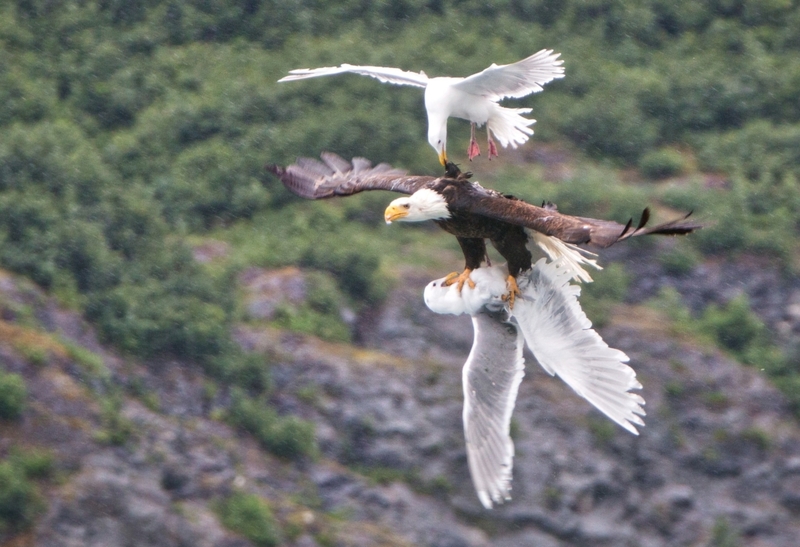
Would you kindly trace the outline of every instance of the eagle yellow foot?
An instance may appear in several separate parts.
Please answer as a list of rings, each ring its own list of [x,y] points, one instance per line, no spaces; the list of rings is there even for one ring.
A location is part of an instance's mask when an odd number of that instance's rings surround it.
[[[460,274],[453,272],[446,276],[443,282],[443,286],[449,286],[457,283],[457,289],[460,293],[465,283],[467,283],[471,289],[476,287],[475,283],[471,280],[470,275],[472,270],[467,268]]]
[[[509,306],[509,309],[513,309],[514,304],[517,297],[522,297],[522,294],[517,284],[516,280],[513,276],[509,275],[507,278],[507,285],[510,291],[505,295],[503,295],[502,300],[508,302]]]

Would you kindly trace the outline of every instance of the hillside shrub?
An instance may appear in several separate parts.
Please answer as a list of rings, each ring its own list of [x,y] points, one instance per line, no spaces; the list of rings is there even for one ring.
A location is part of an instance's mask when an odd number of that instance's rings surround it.
[[[685,160],[679,151],[668,148],[663,148],[647,152],[639,159],[639,168],[645,177],[653,179],[667,178],[681,174],[685,168]]]
[[[43,504],[34,484],[29,479],[24,472],[8,461],[1,461],[0,466],[0,532],[17,532],[28,528],[32,525],[34,518],[41,510]]]
[[[26,384],[22,376],[12,373],[6,373],[0,370],[0,419],[9,420],[15,420],[20,418],[26,406],[27,396],[27,389]]]
[[[215,508],[220,520],[225,527],[245,537],[259,547],[273,547],[279,544],[281,539],[280,528],[267,502],[257,495],[241,492],[235,492],[229,496],[217,502]]]
[[[281,417],[262,400],[248,397],[240,388],[232,388],[231,393],[231,403],[228,415],[231,424],[250,433],[268,450],[278,456],[288,459],[295,459],[305,457],[315,457],[318,452],[315,437],[314,423],[291,416]]]

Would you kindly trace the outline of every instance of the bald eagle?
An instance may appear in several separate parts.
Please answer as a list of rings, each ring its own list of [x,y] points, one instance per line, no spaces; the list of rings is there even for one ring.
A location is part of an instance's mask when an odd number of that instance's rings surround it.
[[[487,509],[510,498],[514,445],[510,435],[510,422],[520,384],[524,375],[523,339],[541,366],[551,375],[557,375],[579,394],[615,422],[633,434],[638,434],[635,426],[643,426],[644,398],[630,391],[642,388],[624,352],[609,347],[593,329],[577,300],[581,288],[570,284],[569,265],[561,258],[548,263],[542,258],[518,279],[522,295],[512,311],[503,300],[505,271],[499,267],[482,267],[474,272],[476,287],[458,292],[454,286],[445,286],[442,279],[431,281],[424,290],[424,302],[434,313],[471,314],[474,333],[473,345],[463,368],[462,380],[464,396],[463,421],[469,470],[480,501]]]
[[[447,285],[456,284],[459,291],[465,283],[474,288],[470,273],[488,260],[485,239],[507,260],[510,305],[519,293],[516,276],[532,267],[532,256],[527,246],[530,231],[533,239],[554,259],[564,255],[573,262],[573,277],[585,279],[575,245],[588,244],[603,248],[631,237],[650,234],[683,235],[698,229],[703,225],[685,220],[688,216],[652,227],[646,227],[650,212],[645,209],[635,229],[630,220],[625,226],[616,222],[560,214],[552,203],[539,207],[510,196],[484,188],[448,161],[448,173],[442,177],[409,175],[384,163],[374,166],[364,158],[354,158],[351,163],[332,153],[324,152],[321,156],[322,162],[308,158],[301,158],[286,168],[274,165],[266,167],[278,176],[287,189],[305,199],[319,199],[350,195],[369,190],[386,190],[410,195],[393,200],[385,210],[385,222],[432,220],[446,231],[456,236],[465,258],[465,267],[462,273],[454,272],[447,277]]]
[[[536,54],[512,64],[498,66],[494,64],[482,71],[465,78],[445,77],[428,78],[424,72],[414,73],[391,67],[359,66],[346,64],[336,67],[291,70],[289,75],[278,81],[285,82],[344,73],[353,73],[373,77],[384,83],[421,87],[425,89],[424,99],[428,118],[428,141],[437,153],[443,167],[447,162],[446,148],[447,120],[451,116],[471,121],[471,140],[468,149],[468,156],[470,160],[481,153],[475,137],[475,125],[487,125],[489,159],[498,155],[492,134],[504,148],[509,145],[514,148],[526,142],[533,131],[530,126],[536,122],[521,115],[531,112],[531,108],[503,108],[496,103],[504,98],[520,98],[542,90],[543,85],[564,75],[563,61],[557,58],[561,55],[550,50],[541,50]]]

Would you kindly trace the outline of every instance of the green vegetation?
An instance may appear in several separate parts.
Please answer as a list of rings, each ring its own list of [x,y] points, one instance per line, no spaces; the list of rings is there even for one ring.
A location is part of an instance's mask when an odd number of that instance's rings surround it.
[[[601,327],[607,323],[613,314],[614,305],[623,302],[627,293],[629,281],[629,276],[622,266],[618,264],[610,264],[600,272],[591,272],[594,282],[582,286],[582,294],[580,298],[580,302],[587,315],[592,321],[595,328]]]
[[[0,462],[0,534],[8,532],[14,533],[27,529],[32,525],[35,517],[42,512],[45,503],[34,480],[50,478],[53,472],[53,455],[43,450],[35,449],[21,449],[14,447],[11,451],[10,457]]]
[[[24,379],[20,375],[12,373],[6,373],[0,370],[0,419],[7,420],[15,420],[20,418],[25,408],[27,400],[27,388]]]
[[[215,509],[223,525],[227,528],[242,535],[259,547],[272,547],[280,543],[280,530],[269,506],[263,499],[256,495],[242,492],[235,492],[228,497],[217,502]]]
[[[708,547],[739,547],[742,543],[741,533],[733,527],[726,517],[721,516],[716,518],[711,533],[711,539]]]
[[[668,148],[664,148],[650,151],[644,154],[639,161],[639,168],[644,176],[655,179],[663,178],[680,174],[686,169],[686,162],[682,155],[679,151]]]
[[[100,442],[117,446],[121,446],[127,443],[134,433],[134,424],[122,414],[123,399],[119,393],[114,392],[100,400],[102,429],[95,434],[95,438]]]
[[[674,289],[664,288],[658,297],[651,300],[650,305],[665,314],[672,322],[672,329],[677,332],[690,335],[715,345],[726,351],[740,362],[757,368],[765,373],[783,393],[789,401],[795,413],[800,415],[800,362],[795,358],[778,347],[770,331],[751,309],[746,295],[736,297],[723,306],[709,305],[699,317],[694,317],[682,302],[679,294]],[[728,404],[724,395],[712,392],[705,395],[705,401],[708,406],[719,407]],[[668,394],[676,398],[682,394],[677,386],[672,387],[668,386]]]
[[[325,3],[219,0],[78,1],[17,0],[0,5],[0,268],[26,276],[80,311],[105,340],[133,357],[175,356],[198,364],[212,378],[260,398],[235,398],[230,418],[280,454],[311,453],[308,425],[267,414],[260,424],[253,416],[272,386],[264,357],[245,355],[231,337],[232,326],[240,317],[234,278],[242,268],[299,265],[308,273],[309,297],[303,305],[279,308],[274,325],[338,341],[352,337],[344,312],[381,302],[401,264],[434,264],[443,251],[457,249],[452,239],[424,227],[385,227],[380,216],[388,197],[379,193],[323,203],[305,203],[292,197],[262,166],[330,150],[347,157],[358,155],[430,174],[441,170],[425,139],[425,119],[420,90],[382,85],[368,78],[349,76],[279,85],[275,81],[291,68],[349,63],[396,66],[432,74],[464,75],[550,47],[562,53],[567,77],[548,85],[546,92],[511,103],[535,108],[536,136],[525,150],[556,140],[602,163],[588,168],[581,159],[571,176],[557,183],[542,180],[541,173],[507,164],[484,182],[533,202],[552,200],[566,213],[636,220],[646,204],[690,212],[711,225],[658,259],[672,275],[685,275],[706,255],[758,253],[790,274],[797,272],[800,217],[800,54],[800,3],[781,1],[548,0],[479,2],[460,0]],[[735,302],[692,319],[708,337],[742,361],[765,368],[787,394],[800,393],[797,360],[782,354],[745,303]],[[598,326],[611,305],[626,298],[625,273],[606,264],[581,300]],[[195,261],[191,243],[209,237],[230,242],[231,254],[210,266]],[[67,345],[68,354],[91,376],[103,376],[102,359]],[[112,402],[104,412],[110,442],[123,442],[127,435]],[[452,156],[462,159],[468,124],[454,120],[450,125]],[[653,184],[622,183],[618,168],[635,168]],[[19,388],[1,385],[0,396],[11,395],[10,417],[20,415]],[[23,355],[33,363],[44,363],[47,353],[30,345]],[[699,171],[714,174],[712,186]]]
[[[699,166],[735,175],[742,187],[738,204],[702,209],[693,198],[686,208],[724,220],[704,241],[704,250],[778,247],[784,260],[795,246],[766,236],[795,233],[792,221],[800,212],[795,189],[800,112],[795,101],[800,69],[792,23],[800,21],[800,8],[785,2],[672,3],[644,0],[634,7],[617,1],[439,2],[365,5],[351,0],[319,17],[320,4],[279,7],[270,2],[180,2],[156,0],[134,3],[10,2],[2,8],[0,39],[6,53],[0,71],[5,96],[0,109],[0,240],[0,263],[72,299],[97,326],[105,338],[137,356],[171,353],[200,361],[209,370],[220,371],[214,360],[231,353],[228,332],[234,308],[229,272],[214,276],[193,262],[184,236],[223,230],[253,218],[260,232],[276,232],[250,264],[297,264],[329,273],[355,306],[385,295],[384,250],[365,235],[352,246],[338,244],[353,233],[336,227],[339,215],[358,222],[357,231],[373,234],[386,198],[374,196],[341,207],[285,206],[294,200],[262,169],[265,162],[290,162],[297,154],[315,155],[324,149],[396,163],[417,170],[439,170],[427,145],[419,90],[387,87],[356,76],[278,85],[274,82],[290,68],[347,62],[399,66],[435,73],[471,73],[491,63],[513,61],[546,46],[562,51],[568,75],[535,97],[537,139],[568,138],[588,153],[639,166],[648,177],[666,177],[687,170],[683,149],[693,147]],[[550,198],[568,212],[634,216],[647,200],[643,193],[624,203],[601,195],[611,184],[581,172],[565,189],[531,192],[530,176],[521,181],[532,199]],[[347,326],[314,308],[283,311],[279,324],[344,340]],[[743,204],[779,213],[780,223],[763,223],[763,212],[740,209]],[[467,124],[452,123],[453,142],[463,141]],[[385,230],[380,239],[399,241],[400,230]],[[764,236],[748,242],[747,230],[758,226]],[[370,31],[377,26],[384,29],[378,38]],[[320,247],[319,234],[331,238]]]
[[[232,388],[231,393],[231,402],[228,419],[231,424],[250,433],[268,450],[278,456],[288,459],[316,457],[318,450],[315,438],[314,424],[293,416],[279,416],[262,400],[249,397],[239,388]]]

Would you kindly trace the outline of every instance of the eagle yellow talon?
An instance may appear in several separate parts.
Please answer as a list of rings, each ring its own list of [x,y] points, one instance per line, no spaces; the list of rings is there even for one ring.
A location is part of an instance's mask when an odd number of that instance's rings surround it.
[[[465,283],[469,284],[469,287],[474,289],[476,285],[475,285],[474,281],[470,278],[470,274],[472,270],[467,268],[460,274],[453,272],[447,275],[444,280],[443,283],[444,286],[449,286],[457,283],[457,289],[460,293]]]
[[[521,297],[522,294],[517,284],[516,280],[513,276],[509,275],[507,278],[507,283],[509,290],[507,294],[502,296],[502,300],[508,302],[509,306],[509,309],[513,309],[514,304],[517,297]]]

